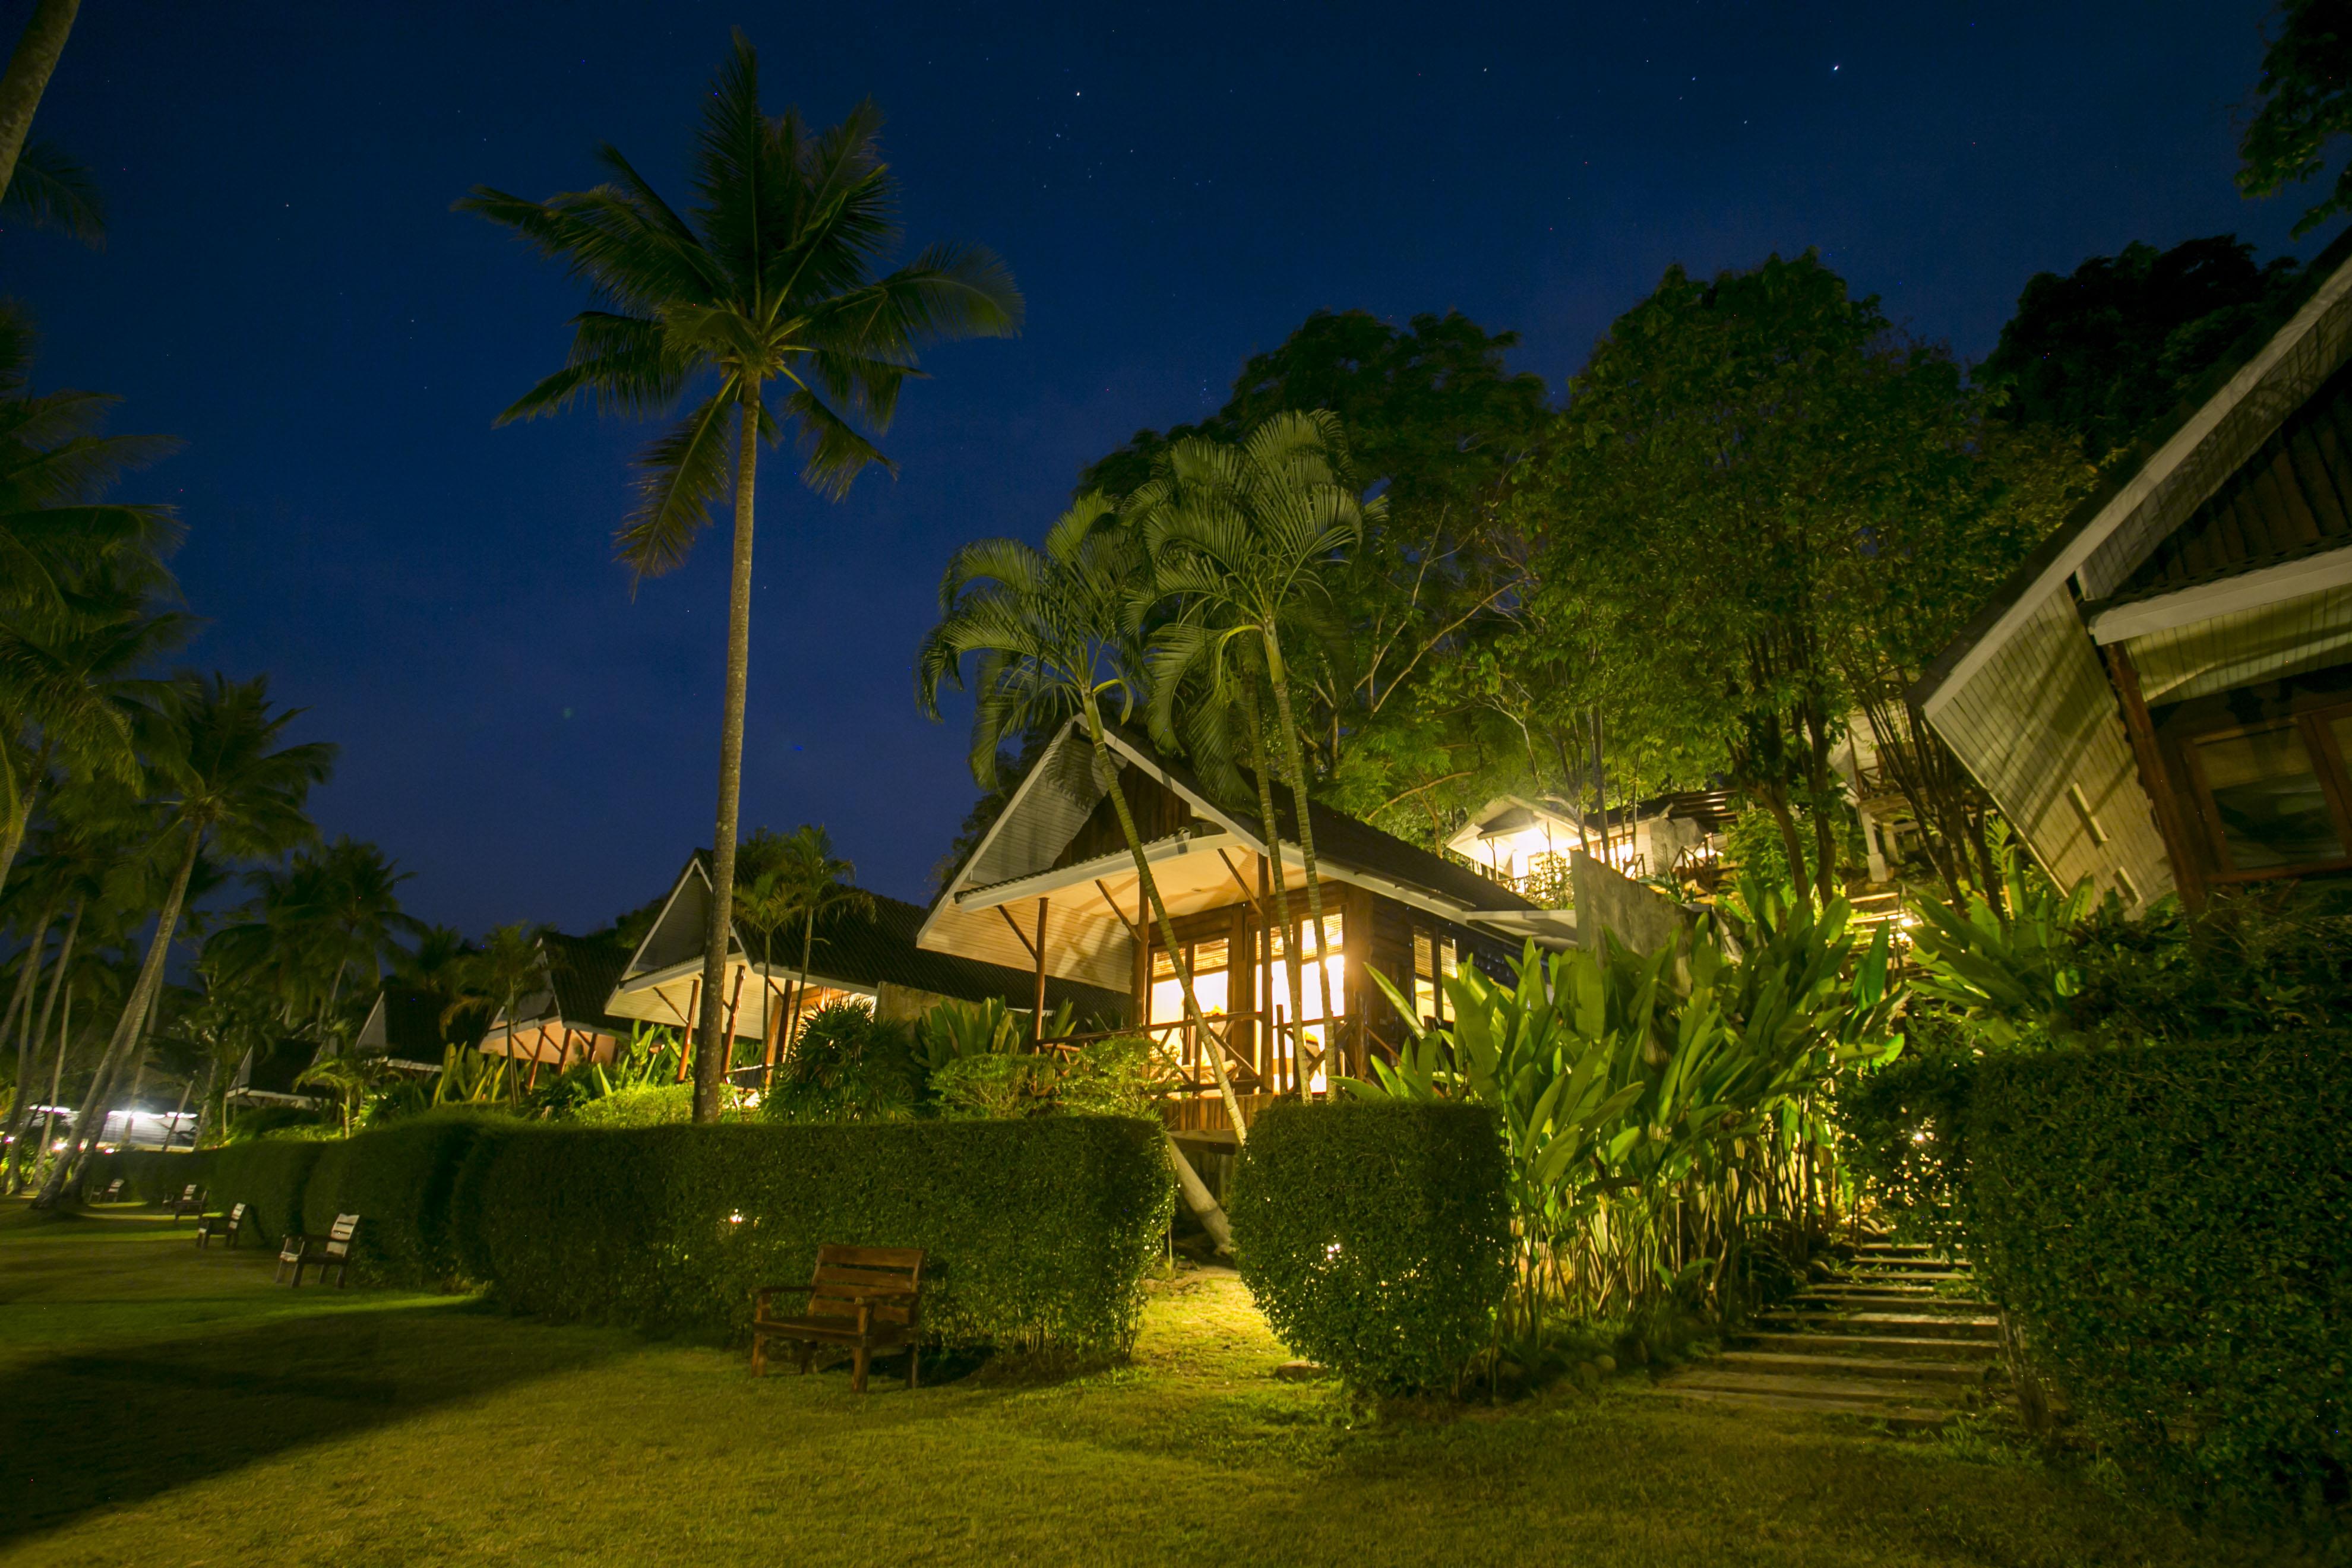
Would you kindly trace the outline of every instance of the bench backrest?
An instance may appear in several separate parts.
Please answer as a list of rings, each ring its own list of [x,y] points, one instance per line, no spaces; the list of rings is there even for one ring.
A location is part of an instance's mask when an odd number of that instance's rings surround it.
[[[184,1189],[180,1201],[184,1203],[194,1202],[198,1195],[198,1185],[194,1184],[188,1184]]]
[[[342,1257],[348,1255],[354,1232],[361,1216],[356,1214],[341,1214],[337,1215],[331,1227],[327,1244],[323,1250],[328,1257]]]
[[[232,1232],[236,1231],[240,1226],[247,1208],[247,1203],[240,1202],[233,1205],[227,1215],[227,1226]]]
[[[102,1198],[110,1199],[119,1194],[125,1184],[125,1178],[118,1177],[110,1181],[103,1191]]]
[[[919,1292],[925,1256],[922,1248],[867,1247],[826,1244],[819,1248],[809,1310],[817,1316],[855,1316],[862,1300],[854,1294],[828,1293],[826,1287],[848,1285]],[[913,1323],[915,1305],[908,1302],[876,1303],[872,1321],[878,1322]]]

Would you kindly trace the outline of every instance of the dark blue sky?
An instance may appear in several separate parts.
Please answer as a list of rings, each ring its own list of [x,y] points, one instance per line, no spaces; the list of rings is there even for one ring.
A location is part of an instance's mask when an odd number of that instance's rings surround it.
[[[772,462],[762,483],[744,823],[824,822],[870,886],[917,899],[971,796],[960,724],[927,725],[911,704],[909,662],[950,549],[982,533],[1043,531],[1081,465],[1129,435],[1215,407],[1242,361],[1322,306],[1403,316],[1453,307],[1526,338],[1518,363],[1558,384],[1670,261],[1705,273],[1813,246],[1909,328],[1980,357],[2030,274],[2122,246],[2233,230],[2276,252],[2297,208],[2233,194],[2235,122],[2256,74],[2263,0],[1945,5],[933,6],[189,5],[120,0],[85,9],[36,126],[97,170],[111,211],[105,253],[21,231],[0,237],[0,287],[30,301],[46,330],[38,381],[122,393],[119,428],[181,434],[187,449],[126,492],[178,503],[190,531],[177,564],[192,607],[212,620],[194,661],[272,680],[343,760],[315,805],[323,828],[377,840],[409,870],[412,910],[472,930],[514,919],[589,927],[656,893],[710,826],[725,585],[722,540],[633,599],[608,546],[641,428],[588,415],[494,431],[494,414],[561,359],[577,292],[505,236],[447,207],[476,181],[538,195],[590,183],[599,139],[677,192],[702,89],[738,23],[761,48],[768,103],[830,121],[866,93],[885,106],[911,238],[983,242],[1008,259],[1030,301],[1026,335],[938,351],[884,446],[902,467],[828,506]]]

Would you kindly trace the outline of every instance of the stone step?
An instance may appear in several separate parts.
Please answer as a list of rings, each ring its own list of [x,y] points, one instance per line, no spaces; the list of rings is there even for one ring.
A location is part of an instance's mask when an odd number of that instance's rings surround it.
[[[1866,1378],[1722,1369],[1711,1363],[1677,1372],[1660,1383],[1668,1388],[1780,1394],[1791,1397],[1865,1401],[1899,1405],[1919,1405],[1949,1402],[1948,1390],[1931,1384],[1907,1384]]]
[[[1984,1302],[1961,1298],[1943,1297],[1927,1292],[1900,1293],[1853,1287],[1809,1289],[1792,1299],[1792,1304],[1801,1309],[1830,1311],[1869,1310],[1942,1316],[1983,1316],[1986,1310]]]
[[[1999,1359],[2001,1351],[1997,1340],[1959,1339],[1875,1333],[1849,1335],[1824,1331],[1792,1331],[1768,1330],[1733,1335],[1732,1343],[1744,1350],[1823,1355],[1917,1358],[1926,1360],[1991,1362]]]
[[[1998,1319],[1987,1313],[1947,1314],[1916,1312],[1780,1310],[1763,1314],[1759,1321],[1770,1329],[1998,1342]]]
[[[1855,1353],[1807,1353],[1792,1351],[1733,1349],[1725,1352],[1706,1364],[1726,1372],[1853,1380],[1981,1386],[1996,1364],[1989,1361],[1965,1362]]]
[[[1892,1404],[1871,1400],[1808,1397],[1753,1391],[1723,1390],[1661,1385],[1659,1392],[1678,1398],[1757,1409],[1811,1415],[1852,1415],[1882,1422],[1902,1429],[1928,1430],[1946,1425],[1957,1412],[1948,1407]]]
[[[1948,1283],[1974,1283],[1972,1272],[1959,1269],[1918,1268],[1885,1270],[1856,1268],[1842,1271],[1838,1278],[1858,1283],[1916,1284],[1929,1286]]]
[[[1854,1272],[1877,1272],[1904,1275],[1970,1272],[1968,1265],[1944,1258],[1920,1255],[1914,1257],[1881,1257],[1861,1256],[1848,1261],[1847,1268]]]

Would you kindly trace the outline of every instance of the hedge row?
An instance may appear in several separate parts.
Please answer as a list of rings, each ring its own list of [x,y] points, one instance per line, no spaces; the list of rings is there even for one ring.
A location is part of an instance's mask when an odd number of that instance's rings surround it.
[[[1486,1108],[1455,1104],[1341,1102],[1315,1106],[1285,1101],[1268,1107],[1255,1123],[1228,1193],[1236,1262],[1258,1305],[1284,1342],[1360,1387],[1386,1393],[1450,1387],[1466,1360],[1492,1341],[1496,1313],[1511,1279],[1507,1173],[1495,1115]]]
[[[362,1215],[355,1247],[358,1268],[368,1278],[418,1286],[443,1287],[457,1281],[462,1271],[455,1242],[453,1198],[459,1173],[484,1128],[500,1123],[478,1115],[449,1113],[423,1116],[364,1132],[345,1141],[310,1144],[319,1152],[301,1190],[302,1230],[324,1235],[341,1213]]]
[[[2201,1489],[2272,1489],[2342,1503],[2352,1498],[2352,1037],[2315,1032],[2151,1048],[2052,1050],[1976,1058],[1948,1052],[1881,1073],[1867,1092],[1882,1172],[1914,1203],[1943,1203],[1987,1289],[2021,1325],[2037,1361],[2062,1385],[2077,1413],[2121,1455],[2153,1461]]]
[[[821,1243],[921,1247],[929,1251],[925,1314],[929,1337],[1087,1353],[1125,1351],[1140,1319],[1143,1275],[1159,1254],[1173,1207],[1173,1184],[1157,1127],[1138,1119],[1061,1117],[1025,1121],[650,1128],[608,1131],[508,1125],[481,1129],[457,1180],[453,1208],[463,1269],[511,1308],[551,1317],[608,1321],[709,1341],[740,1337],[755,1285],[807,1280]]]
[[[118,1177],[125,1180],[122,1200],[153,1205],[178,1195],[190,1182],[205,1187],[209,1183],[213,1151],[197,1152],[136,1149],[94,1154],[86,1164],[80,1190],[87,1199],[95,1199]]]

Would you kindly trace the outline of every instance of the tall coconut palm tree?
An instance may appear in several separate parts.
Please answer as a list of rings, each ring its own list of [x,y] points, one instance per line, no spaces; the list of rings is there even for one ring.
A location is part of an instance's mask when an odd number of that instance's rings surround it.
[[[164,693],[163,715],[169,742],[152,761],[165,786],[168,826],[160,843],[178,848],[177,865],[157,916],[153,935],[101,1062],[77,1132],[80,1151],[54,1168],[37,1203],[53,1206],[75,1166],[104,1126],[118,1071],[150,1016],[199,857],[209,842],[229,857],[274,857],[316,835],[303,809],[310,789],[331,774],[337,748],[325,742],[284,743],[284,731],[302,710],[273,710],[265,676],[242,683],[189,674],[173,682]]]
[[[64,48],[79,10],[79,0],[37,0],[4,70],[0,70],[0,189],[5,189],[12,181],[38,104]]]
[[[801,478],[811,489],[837,500],[868,464],[887,462],[864,432],[886,430],[922,343],[1015,331],[1024,307],[1009,274],[992,255],[971,247],[932,246],[906,267],[877,276],[897,244],[896,182],[878,153],[879,112],[869,101],[831,131],[813,132],[794,110],[772,119],[761,110],[755,54],[740,32],[707,104],[692,184],[698,202],[687,216],[674,210],[614,148],[599,150],[612,183],[535,203],[483,186],[457,205],[509,226],[589,286],[599,306],[577,315],[570,360],[503,414],[502,422],[555,412],[584,395],[604,410],[641,416],[669,411],[695,386],[716,383],[681,422],[642,454],[638,504],[617,534],[621,557],[640,581],[679,566],[728,487],[731,437],[733,531],[726,671],[699,1037],[717,1038],[734,880],[749,642],[758,447],[793,430],[806,456]],[[697,1121],[715,1120],[721,1101],[717,1058],[707,1053],[695,1092]]]
[[[1162,633],[1153,679],[1171,683],[1228,640],[1248,638],[1274,704],[1279,751],[1294,801],[1327,1050],[1334,1025],[1324,944],[1324,917],[1313,832],[1310,791],[1294,695],[1293,657],[1304,644],[1339,642],[1332,580],[1370,525],[1386,515],[1382,500],[1365,500],[1351,480],[1344,433],[1336,416],[1320,411],[1276,413],[1234,446],[1194,437],[1174,444],[1155,465],[1154,478],[1128,502],[1153,561],[1152,595],[1179,603],[1191,631]],[[1297,1037],[1302,1090],[1307,1078],[1303,1029]],[[1267,822],[1268,838],[1279,837],[1276,824]]]
[[[1000,538],[967,543],[951,560],[940,588],[941,618],[918,649],[917,698],[926,716],[937,719],[942,686],[965,687],[964,660],[971,658],[975,713],[970,763],[977,783],[993,788],[999,747],[1009,738],[1075,717],[1081,721],[1093,751],[1096,780],[1108,792],[1154,921],[1179,979],[1187,1021],[1202,1045],[1239,1141],[1246,1139],[1246,1122],[1224,1061],[1223,1038],[1212,1032],[1197,1001],[1189,963],[1174,933],[1108,745],[1105,703],[1114,701],[1124,722],[1146,695],[1126,630],[1128,613],[1147,568],[1134,535],[1120,523],[1109,497],[1095,492],[1080,498],[1054,525],[1041,551],[1022,541]]]

